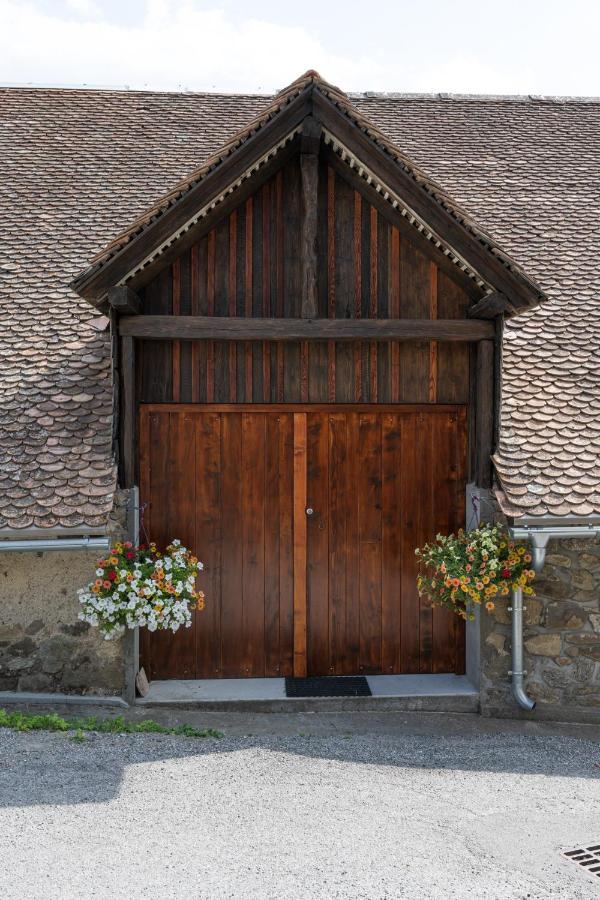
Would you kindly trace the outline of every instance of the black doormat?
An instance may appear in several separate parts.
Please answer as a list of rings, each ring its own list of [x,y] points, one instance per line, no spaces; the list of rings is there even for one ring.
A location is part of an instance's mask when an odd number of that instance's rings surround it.
[[[286,677],[285,681],[286,697],[324,697],[371,696],[371,691],[366,676],[324,676],[322,677],[314,677],[300,678]]]

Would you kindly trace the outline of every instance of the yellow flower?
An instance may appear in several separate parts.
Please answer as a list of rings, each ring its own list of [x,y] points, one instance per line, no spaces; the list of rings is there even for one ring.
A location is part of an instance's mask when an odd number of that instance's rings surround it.
[[[484,584],[488,584],[490,580],[489,576],[485,575],[486,576],[483,576],[482,580]]]
[[[117,565],[118,561],[117,557],[113,556],[111,556],[108,561],[110,564],[110,565],[114,566]]]

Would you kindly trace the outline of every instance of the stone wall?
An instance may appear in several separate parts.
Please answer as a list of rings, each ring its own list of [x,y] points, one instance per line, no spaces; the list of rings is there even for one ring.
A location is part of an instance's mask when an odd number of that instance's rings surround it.
[[[526,691],[538,704],[533,717],[549,716],[570,719],[600,719],[600,542],[592,540],[570,540],[566,541],[551,541],[548,546],[545,566],[534,582],[536,596],[524,596],[524,636],[526,680]],[[511,698],[509,671],[511,667],[510,598],[498,600],[494,613],[481,615],[481,693],[482,711],[488,714],[522,713]]]
[[[0,553],[0,690],[119,695],[123,688],[123,641],[106,641],[99,637],[97,630],[78,620],[79,606],[76,591],[92,578],[98,551],[81,551],[17,552]],[[108,531],[112,541],[125,534],[127,495],[123,492],[118,492]]]

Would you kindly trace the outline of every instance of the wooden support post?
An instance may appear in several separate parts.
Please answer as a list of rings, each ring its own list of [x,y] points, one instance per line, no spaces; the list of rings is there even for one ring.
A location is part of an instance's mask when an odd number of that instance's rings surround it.
[[[302,181],[302,246],[301,251],[302,281],[301,318],[316,318],[318,313],[317,248],[317,202],[318,180],[318,155],[321,132],[321,124],[309,116],[303,123],[300,158]]]
[[[120,340],[120,414],[119,418],[120,426],[119,444],[120,452],[120,485],[125,488],[132,487],[135,483],[136,437],[135,368],[135,352],[134,337],[122,336]]]
[[[491,458],[493,451],[494,415],[494,342],[490,340],[480,341],[477,347],[475,398],[476,408],[475,412],[476,418],[475,428],[476,450],[476,468],[475,472],[477,485],[482,488],[490,488],[492,484],[492,467]]]

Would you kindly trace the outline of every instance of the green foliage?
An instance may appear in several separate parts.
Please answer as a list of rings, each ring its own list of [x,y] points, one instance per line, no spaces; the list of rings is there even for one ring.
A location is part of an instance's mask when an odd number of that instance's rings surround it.
[[[94,716],[80,718],[66,719],[54,714],[31,715],[18,712],[8,712],[4,709],[0,709],[0,726],[24,732],[35,730],[67,732],[75,731],[72,739],[80,742],[86,740],[84,732],[118,734],[131,733],[151,733],[175,735],[198,738],[221,738],[224,734],[214,729],[198,729],[188,724],[171,727],[162,725],[151,719],[134,722],[126,721],[123,716],[106,719],[100,719]]]

